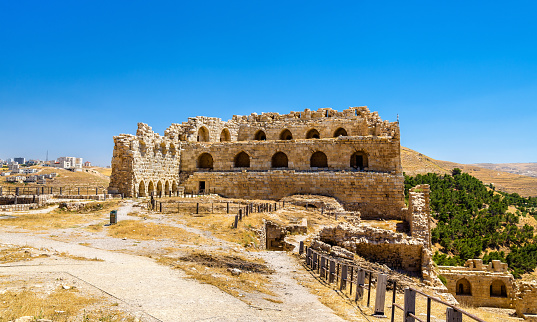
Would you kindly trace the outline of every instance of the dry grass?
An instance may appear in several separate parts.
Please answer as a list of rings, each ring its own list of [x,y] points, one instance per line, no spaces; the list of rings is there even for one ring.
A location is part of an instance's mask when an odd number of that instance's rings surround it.
[[[270,280],[268,276],[274,272],[268,268],[263,260],[259,259],[251,259],[237,253],[211,252],[210,254],[197,251],[193,251],[188,255],[177,258],[165,257],[160,257],[157,262],[184,270],[190,277],[200,282],[212,285],[233,296],[237,297],[242,300],[245,300],[245,293],[261,293],[272,296],[276,296],[268,287]],[[232,268],[238,268],[243,272],[238,276],[233,275],[228,271]]]
[[[98,299],[86,296],[80,296],[75,288],[67,290],[59,288],[50,294],[45,296],[26,290],[21,292],[7,291],[0,295],[0,321],[8,321],[13,320],[22,316],[33,316],[37,318],[43,318],[50,319],[54,321],[69,321],[71,317],[76,316],[83,308],[95,303]]]
[[[80,226],[101,217],[105,213],[117,206],[118,201],[109,201],[104,203],[100,202],[89,203],[82,212],[88,212],[84,214],[57,209],[49,213],[37,214],[18,214],[13,218],[2,219],[3,225],[7,225],[29,230],[39,230],[60,229]]]
[[[27,247],[13,246],[9,245],[1,248],[0,251],[0,263],[5,263],[16,262],[33,259],[37,257],[47,257],[47,255],[37,255],[39,256],[32,255],[31,248]]]
[[[148,222],[144,222],[135,220],[124,220],[108,227],[108,234],[113,237],[120,238],[124,238],[142,240],[171,240],[181,244],[202,244],[206,245],[210,243],[210,240],[197,234],[188,232],[182,228]]]
[[[112,172],[112,168],[94,167],[90,168],[106,176],[110,177]]]

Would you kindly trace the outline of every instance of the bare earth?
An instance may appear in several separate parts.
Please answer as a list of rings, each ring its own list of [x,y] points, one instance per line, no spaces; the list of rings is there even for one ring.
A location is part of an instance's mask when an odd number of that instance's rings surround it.
[[[40,258],[25,262],[2,264],[0,268],[0,275],[33,276],[37,273],[52,273],[58,276],[70,275],[81,282],[96,288],[120,302],[134,315],[145,321],[278,321],[288,320],[307,321],[313,320],[342,321],[330,309],[320,303],[317,298],[295,281],[305,272],[293,257],[283,252],[269,252],[259,253],[278,273],[273,275],[273,288],[282,303],[275,303],[262,300],[257,301],[253,300],[250,305],[208,284],[203,284],[191,279],[182,271],[158,264],[154,259],[116,251],[133,242],[100,235],[95,237],[97,242],[90,247],[79,244],[80,240],[76,238],[64,238],[60,241],[51,239],[50,235],[60,237],[70,235],[69,229],[61,231],[49,231],[40,235],[0,227],[0,243],[51,249],[55,251],[88,258],[98,258],[104,261],[74,261],[67,258],[63,260],[47,258]],[[118,213],[118,220],[131,219],[127,214],[132,212],[132,202],[127,202]],[[159,246],[152,242],[138,244],[146,249]],[[84,240],[89,238],[86,233]],[[228,244],[223,240],[222,245]],[[96,244],[100,249],[95,248]]]

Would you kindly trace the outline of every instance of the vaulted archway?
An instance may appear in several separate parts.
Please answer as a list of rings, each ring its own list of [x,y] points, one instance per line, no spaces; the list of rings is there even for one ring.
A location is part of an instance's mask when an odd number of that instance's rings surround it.
[[[148,195],[152,195],[153,192],[154,194],[155,189],[154,185],[152,181],[150,181],[148,185],[147,195],[148,193]]]
[[[506,286],[504,282],[500,280],[495,280],[491,283],[490,288],[490,296],[493,297],[507,297],[507,291]]]
[[[164,192],[165,196],[171,196],[170,189],[170,185],[168,181],[166,181],[165,184]]]
[[[213,169],[213,159],[210,153],[202,153],[198,158],[198,162],[197,167],[200,169]]]
[[[158,197],[162,197],[163,190],[163,186],[161,181],[159,180],[157,184],[157,195]]]
[[[220,138],[220,142],[231,141],[231,136],[229,130],[226,128],[225,128],[221,131]]]
[[[271,161],[272,168],[287,168],[288,166],[288,158],[286,154],[282,152],[278,152],[274,154]]]
[[[250,158],[248,154],[243,151],[242,151],[236,155],[234,159],[234,167],[239,168],[249,168],[250,166]]]
[[[456,283],[456,295],[472,295],[471,286],[470,282],[465,278],[460,278]]]
[[[259,130],[255,133],[254,138],[254,139],[259,141],[264,140],[266,140],[266,135],[264,131],[260,130]]]
[[[347,136],[347,131],[343,128],[338,128],[334,133],[334,137],[345,136]]]
[[[319,132],[315,129],[311,129],[307,132],[306,137],[306,139],[319,139],[320,137],[320,136]]]
[[[327,158],[326,154],[320,151],[316,151],[318,152],[313,153],[311,157],[310,158],[310,167],[322,168],[326,168],[328,167]]]
[[[208,142],[210,141],[209,130],[204,126],[202,126],[198,131],[197,141],[200,142]]]
[[[144,181],[142,181],[144,180],[140,181],[138,188],[138,195],[139,197],[143,197],[146,196],[146,193]]]
[[[282,131],[280,135],[280,140],[292,140],[293,138],[292,133],[287,129],[286,129]]]

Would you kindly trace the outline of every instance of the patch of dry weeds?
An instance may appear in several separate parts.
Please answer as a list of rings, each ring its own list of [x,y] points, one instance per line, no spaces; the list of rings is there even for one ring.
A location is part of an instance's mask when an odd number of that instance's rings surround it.
[[[111,237],[144,240],[172,240],[178,243],[185,244],[210,244],[211,241],[204,237],[197,234],[188,232],[182,228],[149,222],[145,222],[134,220],[123,220],[114,225],[108,226],[108,233]]]

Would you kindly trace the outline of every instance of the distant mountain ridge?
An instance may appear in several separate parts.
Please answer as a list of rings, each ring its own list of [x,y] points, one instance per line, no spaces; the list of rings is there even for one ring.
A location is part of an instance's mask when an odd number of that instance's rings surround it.
[[[403,170],[406,174],[413,176],[417,174],[435,173],[440,174],[449,174],[453,168],[459,168],[463,171],[477,178],[486,184],[493,183],[497,190],[512,193],[517,193],[522,196],[528,197],[529,196],[537,197],[537,163],[520,163],[498,164],[485,163],[477,164],[462,164],[446,161],[437,160],[411,149],[405,147],[401,147],[401,158]],[[533,173],[533,176],[528,175]]]

